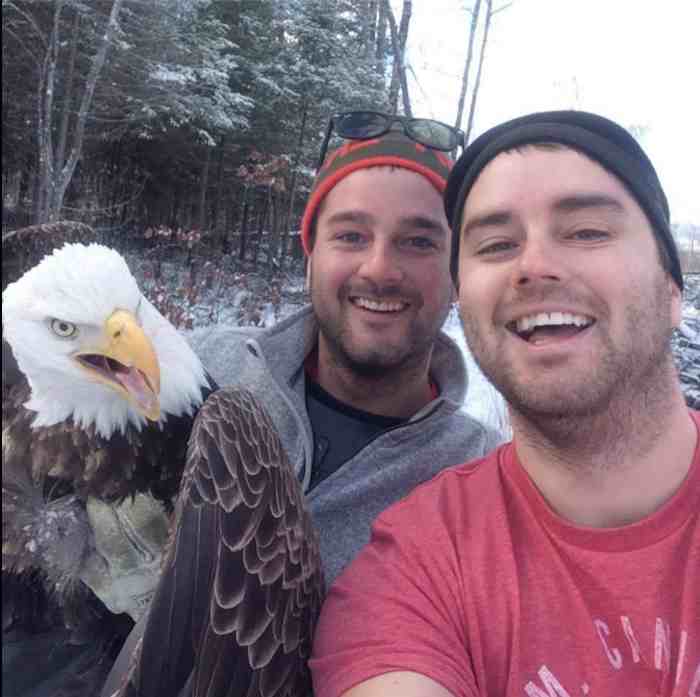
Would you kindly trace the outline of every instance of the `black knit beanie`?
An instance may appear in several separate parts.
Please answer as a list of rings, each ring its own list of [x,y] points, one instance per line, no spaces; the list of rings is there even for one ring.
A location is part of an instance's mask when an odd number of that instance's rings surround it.
[[[422,175],[430,181],[441,195],[444,193],[449,172],[454,163],[447,153],[430,148],[411,139],[401,131],[393,130],[381,136],[369,139],[349,141],[326,157],[313,185],[302,220],[301,233],[302,246],[308,256],[311,252],[311,233],[314,219],[323,200],[335,185],[354,171],[377,166],[391,166],[408,169]]]
[[[557,142],[581,152],[597,162],[621,180],[646,214],[659,241],[666,250],[670,263],[670,273],[679,288],[683,290],[683,280],[677,246],[671,232],[668,203],[653,165],[636,140],[621,126],[599,115],[580,111],[553,111],[536,113],[514,119],[493,128],[483,134],[467,147],[452,169],[445,194],[445,210],[453,231],[452,241],[451,272],[456,285],[458,281],[459,232],[465,201],[474,183],[485,166],[500,153],[520,146],[545,142]]]

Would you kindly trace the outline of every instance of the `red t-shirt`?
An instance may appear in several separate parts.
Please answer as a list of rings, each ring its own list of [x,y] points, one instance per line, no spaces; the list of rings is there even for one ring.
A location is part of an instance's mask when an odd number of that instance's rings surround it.
[[[320,620],[311,663],[316,697],[337,697],[361,681],[393,670],[410,670],[429,676],[458,697],[657,697],[700,697],[700,443],[696,449],[690,471],[678,492],[656,513],[632,525],[611,529],[583,528],[568,523],[550,509],[517,459],[513,444],[507,444],[479,462],[448,469],[382,514],[374,524],[371,542],[332,587]],[[692,412],[699,427],[700,413]]]

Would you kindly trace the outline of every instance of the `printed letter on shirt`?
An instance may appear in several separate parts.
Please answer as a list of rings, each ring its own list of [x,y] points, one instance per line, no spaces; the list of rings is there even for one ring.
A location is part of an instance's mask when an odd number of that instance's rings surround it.
[[[621,654],[619,650],[615,648],[610,648],[607,643],[607,637],[611,634],[608,626],[603,620],[596,619],[594,622],[598,635],[603,645],[604,650],[612,666],[617,670],[621,668],[623,663]]]
[[[538,670],[538,674],[548,692],[542,690],[531,681],[526,684],[524,689],[528,697],[571,697],[570,693],[562,686],[554,675],[549,670],[545,664]]]

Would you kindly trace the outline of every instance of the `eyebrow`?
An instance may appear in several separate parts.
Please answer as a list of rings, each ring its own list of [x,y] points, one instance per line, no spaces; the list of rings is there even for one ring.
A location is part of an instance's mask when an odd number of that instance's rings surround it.
[[[607,208],[617,212],[621,212],[625,210],[623,204],[617,199],[606,194],[594,193],[589,194],[576,194],[564,197],[555,202],[553,207],[555,211],[560,212],[568,213],[590,208]]]
[[[555,201],[552,207],[555,212],[564,213],[570,213],[592,208],[607,208],[619,213],[625,210],[623,204],[617,199],[606,194],[596,193],[590,194],[574,194],[563,197]],[[476,228],[505,226],[512,222],[514,216],[507,210],[490,212],[467,221],[462,230],[461,236],[465,236]]]
[[[433,231],[442,234],[443,236],[447,234],[446,226],[442,224],[437,220],[431,217],[420,215],[409,216],[401,217],[399,221],[401,227],[406,228],[410,228],[420,230]]]
[[[509,211],[496,211],[483,215],[468,220],[462,229],[461,235],[465,237],[475,229],[483,227],[491,227],[504,226],[510,223],[513,217]]]
[[[349,211],[341,211],[333,214],[328,218],[327,223],[329,224],[349,222],[350,223],[355,223],[369,225],[374,221],[373,217],[369,214],[358,211],[347,210]]]
[[[404,228],[409,228],[421,230],[433,231],[446,236],[447,232],[446,226],[440,223],[440,221],[428,216],[420,215],[410,215],[399,218],[399,225]],[[370,214],[360,211],[349,210],[347,211],[340,211],[331,215],[327,220],[327,224],[350,223],[354,223],[369,226],[375,222],[375,218]]]

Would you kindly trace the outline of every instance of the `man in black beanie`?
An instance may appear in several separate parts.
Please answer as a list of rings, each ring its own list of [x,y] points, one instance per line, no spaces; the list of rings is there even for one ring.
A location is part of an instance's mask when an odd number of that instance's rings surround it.
[[[514,439],[482,460],[448,470],[381,515],[374,524],[372,540],[331,589],[319,625],[312,664],[316,697],[479,696],[571,697],[575,695],[693,697],[700,696],[700,414],[686,408],[668,341],[680,317],[682,278],[665,196],[651,162],[627,131],[601,116],[579,112],[547,112],[521,117],[488,131],[467,148],[447,180],[446,209],[453,228],[452,265],[466,338],[479,365],[508,401]]]

